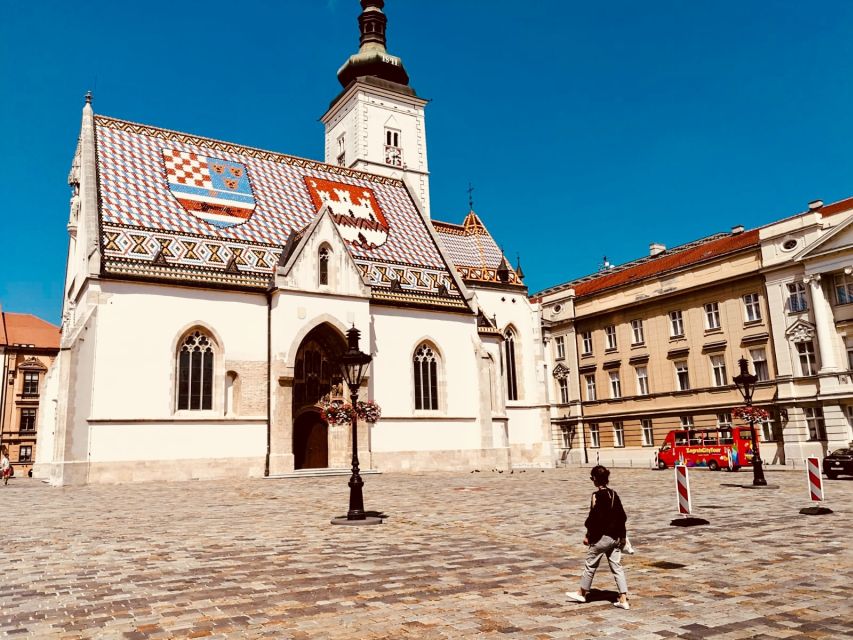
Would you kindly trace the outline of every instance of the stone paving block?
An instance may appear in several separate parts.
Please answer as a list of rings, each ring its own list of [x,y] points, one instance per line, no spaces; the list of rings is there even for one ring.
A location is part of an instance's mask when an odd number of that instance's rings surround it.
[[[725,474],[697,471],[690,477],[697,512],[712,524],[690,530],[672,528],[672,472],[616,469],[612,477],[629,514],[629,533],[639,553],[625,558],[632,603],[630,612],[611,607],[616,588],[605,566],[594,581],[602,600],[584,605],[567,602],[562,592],[576,588],[582,566],[582,525],[589,499],[588,470],[576,469],[533,474],[384,474],[368,478],[364,493],[368,508],[380,508],[391,516],[379,527],[343,531],[327,523],[346,499],[347,486],[335,478],[219,483],[161,483],[54,489],[30,479],[15,479],[15,490],[3,493],[4,507],[22,515],[22,526],[5,534],[3,552],[10,568],[0,589],[0,636],[42,638],[188,638],[194,632],[205,638],[350,639],[356,629],[362,638],[640,638],[838,638],[851,636],[849,594],[853,565],[842,536],[851,529],[852,482],[832,482],[833,514],[821,520],[799,515],[804,483],[799,473],[773,473],[774,490],[752,492],[748,501],[738,489],[724,486]],[[656,565],[660,560],[683,566],[668,570]]]

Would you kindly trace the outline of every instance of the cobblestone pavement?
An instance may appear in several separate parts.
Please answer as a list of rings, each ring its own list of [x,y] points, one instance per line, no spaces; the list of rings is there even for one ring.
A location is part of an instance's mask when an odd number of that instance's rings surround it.
[[[587,469],[565,470],[366,476],[366,508],[383,510],[389,517],[383,525],[368,527],[331,526],[328,520],[346,510],[346,478],[163,483],[57,489],[30,479],[13,479],[0,493],[5,516],[0,591],[0,633],[12,637],[57,638],[360,638],[637,638],[840,638],[853,636],[853,606],[850,602],[853,561],[848,539],[853,527],[853,479],[825,482],[831,515],[805,517],[797,512],[808,504],[804,474],[791,472],[767,473],[772,489],[748,489],[752,473],[690,472],[695,514],[711,521],[709,526],[686,528],[669,526],[675,507],[673,471],[615,469],[612,479],[629,513],[629,532],[638,554],[625,557],[632,607],[628,612],[611,606],[615,585],[605,566],[596,577],[595,602],[574,605],[563,594],[577,587],[583,554],[582,525],[592,488]]]

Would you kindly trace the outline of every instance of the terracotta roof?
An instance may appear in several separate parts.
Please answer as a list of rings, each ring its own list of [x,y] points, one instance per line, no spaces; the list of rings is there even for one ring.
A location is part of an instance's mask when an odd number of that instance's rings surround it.
[[[821,207],[818,211],[824,216],[831,215],[853,209],[853,197],[852,197]]]
[[[261,288],[267,286],[290,234],[307,226],[322,207],[327,205],[366,284],[375,289],[388,289],[394,280],[410,295],[425,295],[425,304],[444,290],[459,298],[451,273],[427,225],[402,181],[295,157],[95,115],[104,273],[141,278],[178,280]]]
[[[434,220],[432,224],[443,245],[454,263],[463,280],[470,282],[498,282],[497,269],[505,258],[498,245],[488,231],[480,218],[474,211],[470,211],[461,225]],[[521,278],[506,260],[509,271],[509,284],[524,286]]]
[[[3,325],[5,325],[6,333],[4,337],[0,331],[0,338],[5,338],[5,342],[0,342],[0,344],[17,345],[15,344],[33,345],[40,348],[51,348],[58,349],[60,342],[60,328],[52,324],[30,314],[2,312]]]
[[[656,256],[649,256],[618,266],[612,271],[600,274],[594,274],[542,291],[536,295],[537,301],[543,295],[570,288],[574,289],[577,297],[586,296],[636,281],[678,270],[751,247],[759,247],[758,229],[754,229],[737,234],[717,234],[701,240],[674,248]]]

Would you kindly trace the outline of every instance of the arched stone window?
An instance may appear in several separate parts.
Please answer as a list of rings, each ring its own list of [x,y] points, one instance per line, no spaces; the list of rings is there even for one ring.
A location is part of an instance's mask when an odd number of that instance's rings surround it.
[[[423,343],[418,346],[413,356],[415,404],[415,410],[438,410],[439,406],[438,393],[439,358],[434,349],[427,343]]]
[[[328,246],[324,246],[319,249],[318,258],[319,285],[329,285],[329,268],[330,250]]]
[[[518,400],[518,390],[516,364],[516,352],[514,331],[511,328],[506,330],[504,337],[504,360],[507,391],[507,396],[508,400]]]
[[[212,410],[213,404],[214,360],[216,351],[215,343],[202,329],[197,329],[190,332],[179,344],[177,358],[177,410]]]

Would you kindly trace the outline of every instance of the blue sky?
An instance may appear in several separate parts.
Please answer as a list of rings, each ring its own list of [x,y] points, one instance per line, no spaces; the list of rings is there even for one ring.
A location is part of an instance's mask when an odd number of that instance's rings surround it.
[[[531,292],[597,270],[604,255],[617,264],[646,254],[651,241],[673,246],[740,224],[753,227],[803,210],[810,199],[833,201],[853,194],[853,2],[781,0],[608,2],[477,0],[387,0],[390,51],[402,57],[418,94],[428,99],[427,126],[433,217],[459,223],[467,211],[467,185],[473,183],[476,210],[513,262],[519,252]],[[340,88],[334,72],[357,47],[357,0],[283,0],[279,2],[59,2],[5,0],[0,28],[0,136],[4,238],[0,259],[0,303],[6,311],[31,312],[58,323],[65,265],[69,192],[66,180],[79,129],[84,93],[93,89],[97,113],[322,160],[323,130],[318,119]]]

